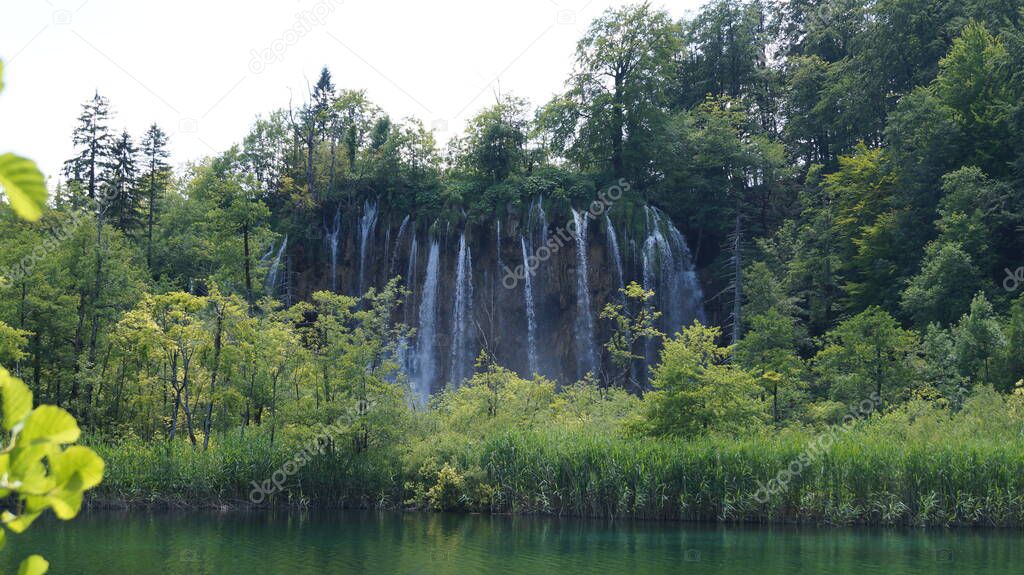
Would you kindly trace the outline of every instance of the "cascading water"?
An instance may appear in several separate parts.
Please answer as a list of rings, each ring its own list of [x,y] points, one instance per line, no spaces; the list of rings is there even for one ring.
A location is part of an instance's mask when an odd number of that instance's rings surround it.
[[[470,375],[473,360],[470,349],[473,292],[472,285],[472,259],[471,250],[466,242],[465,231],[461,237],[457,264],[455,290],[452,319],[452,338],[450,380],[452,384],[458,386]]]
[[[576,245],[577,267],[577,311],[575,341],[576,341],[577,375],[582,378],[587,372],[596,372],[596,362],[594,352],[594,334],[588,274],[587,235],[588,214],[584,212],[577,212],[574,208],[572,212]]]
[[[692,256],[685,238],[668,217],[663,215],[662,220],[668,231],[668,237],[674,256],[677,289],[676,294],[680,315],[674,319],[682,326],[689,323],[696,319],[704,323],[706,319],[704,314],[702,289],[693,265]]]
[[[274,295],[279,285],[279,273],[281,264],[288,242],[288,236],[285,236],[273,260],[265,281],[265,287],[267,294]]]
[[[542,246],[545,244],[548,238],[548,223],[546,214],[543,207],[543,195],[539,195],[536,202],[535,207],[531,212],[531,218],[534,212],[537,216],[537,236],[532,245],[537,247]]]
[[[394,352],[408,376],[416,403],[447,384],[458,385],[473,373],[473,363],[484,333],[497,359],[512,365],[526,377],[541,371],[563,383],[602,369],[602,326],[596,314],[606,303],[627,304],[632,314],[639,310],[618,291],[634,279],[656,294],[648,305],[662,312],[656,327],[670,335],[703,315],[701,290],[685,238],[666,215],[655,208],[643,208],[647,224],[633,227],[605,212],[603,225],[584,209],[572,210],[570,224],[556,231],[546,210],[552,208],[536,196],[525,211],[525,222],[515,217],[495,219],[485,231],[460,234],[461,217],[445,218],[428,230],[410,217],[388,218],[384,205],[371,199],[363,203],[361,215],[350,222],[339,212],[326,219],[326,246],[321,249],[321,287],[308,284],[304,270],[294,271],[302,281],[291,281],[291,260],[283,240],[271,246],[266,256],[266,289],[286,298],[284,285],[309,289],[359,290],[363,292],[383,279],[403,275],[406,301],[394,319],[416,328],[416,334],[397,344]],[[641,343],[637,353],[647,356],[630,366],[629,380],[642,385],[646,366],[656,363],[660,340]],[[516,276],[519,283],[500,288],[521,254],[524,274]],[[390,230],[387,246],[382,246],[385,222],[402,220]],[[512,254],[513,246],[518,235],[520,254]],[[515,318],[513,310],[525,310],[524,319]],[[473,256],[477,256],[477,277],[473,276]],[[518,325],[522,332],[508,332],[509,325]],[[419,253],[420,239],[428,253]],[[601,270],[589,270],[600,262]],[[499,273],[490,277],[494,265]]]
[[[622,260],[615,230],[613,225],[607,213],[606,212],[605,217],[606,233],[608,238],[609,246],[616,271],[616,277],[619,289],[625,288],[625,284]],[[620,302],[625,300],[624,294],[620,291],[617,296]]]
[[[642,253],[642,284],[645,291],[653,291],[657,294],[658,287],[655,272],[656,261],[658,256],[657,239],[652,235],[645,241]],[[654,338],[648,337],[644,339],[644,359],[642,363],[643,380],[647,381],[649,368],[656,360],[656,342]],[[647,306],[653,313],[654,309],[653,302],[648,302]],[[636,372],[635,365],[631,365],[631,374]]]
[[[364,201],[363,214],[360,221],[360,259],[359,274],[358,295],[362,295],[365,291],[366,287],[366,262],[370,239],[377,221],[378,209],[377,202]]]
[[[405,308],[406,310],[406,322],[408,323],[410,315],[408,311],[414,309],[417,294],[416,289],[416,272],[418,249],[418,243],[414,232],[411,241],[406,274],[404,281],[405,285],[410,292],[407,296]]]
[[[528,254],[525,237],[520,236],[523,261],[523,268],[524,272],[523,276],[525,309],[526,308],[528,347],[528,367],[529,371],[528,375],[531,376],[538,373],[537,338],[537,326],[532,283],[532,274],[528,267]]]
[[[437,241],[431,242],[422,292],[422,299],[419,311],[419,317],[415,359],[415,364],[413,381],[416,398],[421,404],[426,404],[437,376],[436,349],[436,321],[438,313],[437,297],[439,278],[439,245]]]
[[[646,207],[648,237],[644,245],[644,271],[645,289],[656,291],[657,306],[662,312],[662,330],[670,337],[695,319],[703,319],[703,295],[692,265],[692,259],[685,239],[669,218],[656,208]]]
[[[389,277],[395,275],[396,268],[400,253],[400,246],[410,220],[410,216],[407,214],[401,222],[395,242],[395,248],[389,267]],[[408,277],[405,278],[408,282]]]
[[[332,227],[327,230],[327,240],[330,252],[331,261],[330,262],[330,285],[332,293],[337,291],[337,275],[338,253],[339,240],[341,228],[341,211],[339,206],[333,218]]]

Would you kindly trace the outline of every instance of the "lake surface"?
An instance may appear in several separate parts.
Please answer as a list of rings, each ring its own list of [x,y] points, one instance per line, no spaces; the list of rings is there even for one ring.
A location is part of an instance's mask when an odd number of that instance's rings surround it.
[[[25,534],[9,538],[0,563],[8,574],[16,572],[16,559],[33,552],[46,556],[54,574],[216,575],[299,574],[455,574],[482,573],[535,575],[589,573],[620,575],[664,573],[725,574],[948,574],[1024,573],[1024,534],[1017,530],[912,530],[739,527],[652,522],[614,522],[571,519],[348,512],[324,513],[155,513],[85,512],[72,522],[39,521]]]

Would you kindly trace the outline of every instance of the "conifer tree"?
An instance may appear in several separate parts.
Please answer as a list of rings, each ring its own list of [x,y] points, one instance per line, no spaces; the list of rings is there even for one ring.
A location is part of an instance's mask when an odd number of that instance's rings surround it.
[[[139,223],[141,204],[138,187],[137,149],[128,132],[124,132],[116,138],[111,149],[111,164],[106,178],[106,192],[102,199],[105,217],[114,227],[131,237]]]
[[[73,141],[77,154],[65,162],[65,174],[70,180],[80,182],[90,200],[94,200],[100,188],[105,171],[110,166],[111,154],[114,139],[107,124],[111,116],[109,101],[97,91],[91,99],[82,105],[82,111],[78,119],[78,123],[73,132]]]
[[[157,199],[165,186],[169,172],[169,166],[166,161],[169,156],[167,149],[168,137],[158,125],[153,123],[142,138],[140,151],[143,157],[143,162],[145,173],[140,184],[145,189],[146,235],[147,242],[146,249],[147,265],[152,268],[153,227],[157,208]]]

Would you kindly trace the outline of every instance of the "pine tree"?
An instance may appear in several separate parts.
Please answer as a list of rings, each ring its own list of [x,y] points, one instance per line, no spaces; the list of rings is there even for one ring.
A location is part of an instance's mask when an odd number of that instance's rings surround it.
[[[317,196],[315,188],[316,175],[314,165],[314,157],[317,144],[322,141],[327,133],[327,128],[332,122],[332,107],[335,97],[335,87],[331,79],[331,75],[328,69],[324,67],[310,97],[310,103],[304,108],[302,116],[303,124],[303,136],[305,140],[306,154],[306,168],[305,172],[308,191],[313,197]]]
[[[105,218],[116,228],[131,236],[138,225],[141,211],[141,201],[139,196],[138,183],[137,148],[126,130],[114,142],[111,151],[111,164],[106,178],[106,191],[102,199],[102,205],[105,210]]]
[[[88,199],[95,200],[105,171],[110,165],[113,138],[107,125],[111,115],[108,99],[99,95],[98,90],[92,99],[83,104],[77,127],[73,130],[73,142],[76,149],[76,156],[65,162],[65,175],[71,180],[80,182],[86,192]]]
[[[142,185],[145,189],[146,201],[145,209],[146,213],[146,233],[147,241],[146,252],[147,266],[152,269],[152,252],[154,219],[157,211],[157,199],[162,191],[169,174],[169,166],[166,161],[169,156],[167,149],[168,137],[156,123],[150,125],[141,142],[141,153],[144,159],[144,167],[146,171],[142,179]]]

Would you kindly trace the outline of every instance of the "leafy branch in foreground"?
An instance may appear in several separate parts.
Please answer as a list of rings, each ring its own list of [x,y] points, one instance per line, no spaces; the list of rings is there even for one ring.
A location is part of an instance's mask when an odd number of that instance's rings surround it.
[[[68,520],[76,516],[81,507],[84,492],[101,482],[105,463],[95,452],[84,446],[62,447],[78,440],[80,431],[74,417],[66,411],[56,406],[42,405],[33,409],[32,393],[24,383],[0,367],[0,395],[2,399],[3,431],[10,434],[0,455],[0,497],[17,496],[16,512],[5,509],[0,516],[0,524],[14,533],[21,533],[47,509],[51,509],[59,519]],[[39,574],[47,572],[48,563],[38,555],[32,555],[21,564],[18,574]],[[6,531],[0,528],[0,545],[4,543]]]

